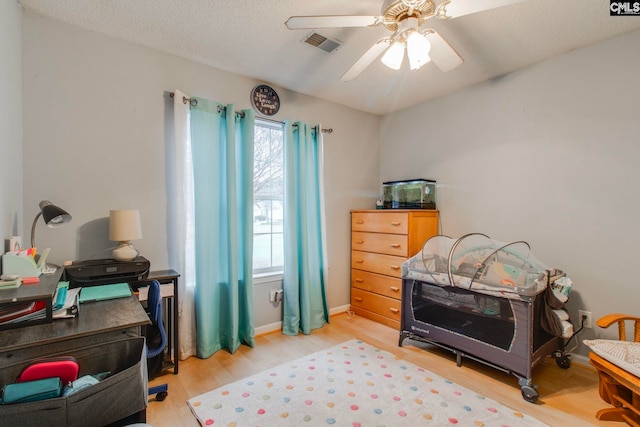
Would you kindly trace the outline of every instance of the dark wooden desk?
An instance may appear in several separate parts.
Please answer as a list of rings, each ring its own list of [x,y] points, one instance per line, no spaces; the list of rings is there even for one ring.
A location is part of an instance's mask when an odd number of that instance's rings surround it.
[[[151,324],[148,316],[135,297],[130,297],[92,303],[81,304],[79,308],[79,315],[74,318],[66,319],[55,319],[48,323],[38,324],[31,322],[23,324],[16,324],[14,329],[0,331],[0,353],[5,353],[13,350],[44,346],[49,346],[70,340],[80,340],[97,336],[127,334],[131,336],[140,336],[140,329],[142,325]],[[2,302],[40,299],[45,295],[52,295],[62,274],[61,268],[52,275],[40,275],[40,283],[36,285],[23,285],[16,289],[6,290],[1,291]]]
[[[147,314],[135,295],[131,297],[81,304],[77,318],[55,319],[50,323],[22,327],[15,329],[0,331],[0,370],[3,374],[4,383],[15,377],[27,361],[56,354],[77,354],[84,349],[101,349],[96,353],[110,359],[127,355],[121,353],[113,354],[116,344],[123,342],[125,338],[140,337],[142,327],[151,323]],[[129,406],[122,408],[111,407],[113,400],[108,399],[103,403],[104,398],[94,396],[91,405],[95,405],[95,411],[108,410],[111,416],[125,417],[126,422],[144,422],[146,418],[146,409],[140,409],[139,401],[134,404],[136,408],[134,413],[129,412]],[[129,383],[117,385],[133,392],[133,399],[142,398],[138,393],[143,393],[146,407],[146,369],[143,374],[139,369],[131,368],[140,375],[140,382],[133,386]],[[63,423],[52,419],[46,425],[59,425]],[[19,406],[4,405],[9,412]],[[59,399],[54,399],[52,404],[60,406]],[[85,424],[81,419],[80,423],[72,421],[72,425]]]
[[[135,296],[131,297],[84,304],[80,304],[78,317],[67,319],[55,319],[50,323],[23,327],[4,331],[0,331],[0,354],[37,347],[46,346],[49,353],[54,353],[53,348],[58,347],[65,351],[66,342],[72,340],[76,343],[83,341],[80,345],[98,343],[102,340],[120,338],[127,336],[141,336],[141,326],[151,324],[148,315]]]

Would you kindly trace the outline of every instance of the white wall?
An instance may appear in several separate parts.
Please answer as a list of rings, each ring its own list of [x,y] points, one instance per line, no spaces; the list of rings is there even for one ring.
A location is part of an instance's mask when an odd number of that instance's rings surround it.
[[[22,231],[22,147],[22,96],[21,21],[21,10],[16,1],[1,1],[0,6],[0,91],[2,95],[0,103],[0,157],[2,161],[0,167],[0,243],[0,249],[4,254],[5,243],[11,235],[19,235]]]
[[[575,289],[568,304],[575,324],[578,309],[593,311],[593,320],[609,312],[638,313],[638,245],[640,241],[639,198],[640,121],[638,117],[640,106],[638,79],[640,72],[640,30],[570,53],[434,101],[386,116],[381,127],[381,181],[419,177],[436,179],[443,234],[459,236],[469,232],[481,232],[501,241],[525,240],[530,243],[534,255],[541,261],[566,271],[574,282]],[[595,331],[586,331],[579,339],[594,337]]]
[[[48,199],[66,209],[73,217],[72,222],[63,228],[49,229],[40,224],[36,236],[37,247],[52,247],[51,260],[58,263],[68,260],[110,257],[104,249],[114,246],[107,239],[109,209],[136,208],[141,210],[143,239],[134,243],[137,249],[152,262],[152,269],[170,268],[167,250],[166,213],[168,204],[166,171],[171,159],[166,156],[167,147],[165,126],[170,109],[166,92],[178,89],[190,95],[204,97],[223,103],[234,103],[236,109],[250,108],[250,91],[258,82],[150,49],[83,30],[25,12],[23,16],[24,95],[25,225],[36,215],[39,200]],[[329,266],[328,301],[331,308],[349,304],[350,242],[350,209],[370,207],[378,192],[378,147],[379,117],[353,110],[303,95],[280,89],[282,107],[275,119],[302,120],[333,128],[333,133],[325,136],[326,180]],[[279,321],[279,308],[268,303],[268,292],[261,291],[256,299],[256,318],[265,323]]]

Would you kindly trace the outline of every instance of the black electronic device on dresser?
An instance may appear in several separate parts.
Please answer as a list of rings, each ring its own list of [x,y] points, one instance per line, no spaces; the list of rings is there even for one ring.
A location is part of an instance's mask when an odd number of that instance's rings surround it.
[[[64,269],[65,278],[69,283],[71,288],[91,286],[121,282],[129,283],[133,287],[142,282],[148,277],[150,269],[150,262],[142,256],[139,256],[130,261],[117,261],[113,259],[103,259],[80,261],[75,261]]]

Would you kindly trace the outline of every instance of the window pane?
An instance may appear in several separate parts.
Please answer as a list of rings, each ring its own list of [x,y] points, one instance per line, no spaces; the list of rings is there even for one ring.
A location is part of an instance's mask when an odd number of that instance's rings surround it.
[[[256,119],[254,149],[254,177],[253,181],[254,201],[253,215],[254,219],[254,261],[253,265],[254,273],[264,273],[272,271],[282,271],[283,265],[283,187],[284,183],[283,156],[283,138],[284,132],[282,124],[263,121]]]

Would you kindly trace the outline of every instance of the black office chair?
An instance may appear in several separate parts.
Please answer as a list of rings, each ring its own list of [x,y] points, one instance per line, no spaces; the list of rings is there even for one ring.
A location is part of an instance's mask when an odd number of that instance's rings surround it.
[[[163,323],[162,314],[162,299],[160,289],[160,283],[156,280],[152,280],[149,285],[147,304],[147,308],[152,324],[146,328],[146,341],[147,351],[148,373],[149,379],[153,379],[162,371],[164,360],[164,351],[167,344],[167,338]],[[165,399],[168,394],[168,384],[161,384],[161,385],[150,387],[148,391],[149,396],[156,394],[156,400],[161,401]]]

